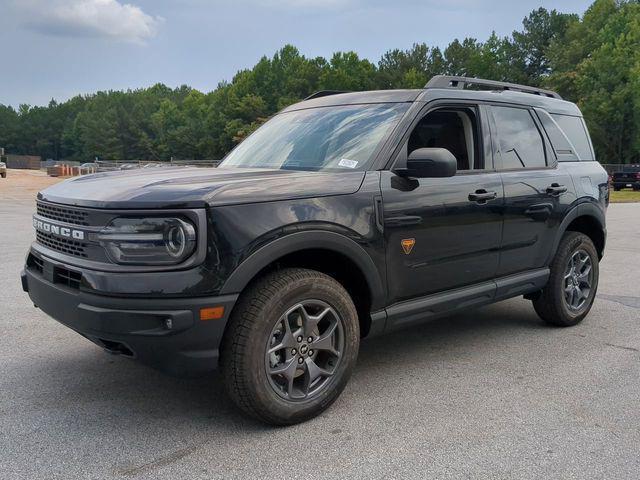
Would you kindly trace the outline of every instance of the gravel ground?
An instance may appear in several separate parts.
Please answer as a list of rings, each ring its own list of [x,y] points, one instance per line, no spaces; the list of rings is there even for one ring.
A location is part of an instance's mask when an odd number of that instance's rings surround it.
[[[34,308],[20,288],[19,272],[33,234],[29,219],[34,207],[32,193],[25,188],[12,190],[0,181],[0,242],[3,252],[0,273],[3,311],[0,316],[0,475],[1,479],[108,478],[187,479],[240,478],[390,478],[637,479],[640,468],[640,254],[640,204],[613,204],[609,210],[609,243],[601,268],[600,292],[590,315],[580,326],[567,329],[550,328],[541,323],[527,300],[514,299],[363,343],[357,369],[345,392],[329,411],[308,423],[288,428],[269,428],[242,417],[224,396],[218,375],[197,379],[173,379],[123,358],[111,356]]]

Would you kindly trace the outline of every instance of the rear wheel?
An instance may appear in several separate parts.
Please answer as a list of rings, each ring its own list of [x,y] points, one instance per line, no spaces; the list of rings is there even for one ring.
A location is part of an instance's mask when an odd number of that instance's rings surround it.
[[[284,269],[266,275],[243,293],[233,313],[222,347],[221,365],[226,389],[232,400],[245,412],[267,423],[278,425],[294,424],[316,416],[331,405],[345,387],[356,361],[359,344],[359,324],[355,307],[347,291],[335,279],[316,271],[301,269]]]
[[[591,309],[597,291],[599,272],[599,257],[591,239],[582,233],[576,232],[567,232],[562,239],[550,268],[550,277],[547,285],[533,301],[534,308],[540,317],[549,324],[560,326],[570,326],[575,325],[584,319]]]

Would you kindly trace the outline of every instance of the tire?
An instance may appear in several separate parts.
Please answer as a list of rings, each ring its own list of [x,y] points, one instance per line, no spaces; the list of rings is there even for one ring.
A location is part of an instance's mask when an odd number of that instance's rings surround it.
[[[533,298],[533,305],[539,317],[549,324],[564,327],[572,326],[581,322],[588,314],[595,298],[597,290],[599,273],[599,258],[594,245],[590,238],[582,233],[569,231],[563,236],[550,268],[550,275],[548,283],[537,298]],[[587,277],[584,277],[585,265],[579,267],[582,261],[587,258],[590,265],[589,287],[587,289]],[[566,276],[571,272],[572,258],[576,266],[575,275]],[[579,284],[580,294],[587,296],[580,299],[581,295],[576,293],[574,280]],[[573,289],[573,297],[570,291],[569,288]]]
[[[335,401],[347,384],[356,362],[359,347],[360,333],[356,309],[347,291],[334,279],[317,271],[295,268],[287,268],[270,273],[259,279],[243,292],[233,312],[223,340],[221,352],[221,370],[226,391],[236,405],[251,416],[271,425],[289,425],[305,421],[320,414]]]
[[[4,173],[0,174],[0,175],[3,179],[6,178],[7,174],[5,173]]]

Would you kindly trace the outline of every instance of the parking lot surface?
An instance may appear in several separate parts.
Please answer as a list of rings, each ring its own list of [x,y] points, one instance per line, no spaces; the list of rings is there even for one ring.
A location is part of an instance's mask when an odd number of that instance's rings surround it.
[[[218,374],[196,379],[175,379],[123,358],[111,356],[34,308],[20,288],[19,273],[33,235],[30,217],[34,209],[33,191],[0,183],[0,280],[0,479],[134,478],[165,479],[264,478],[363,478],[638,479],[640,462],[640,204],[612,204],[608,214],[608,246],[601,267],[600,291],[590,316],[578,327],[563,329],[547,327],[536,316],[530,303],[520,298],[443,319],[362,343],[357,369],[344,393],[327,413],[302,425],[272,429],[241,416],[223,395]]]

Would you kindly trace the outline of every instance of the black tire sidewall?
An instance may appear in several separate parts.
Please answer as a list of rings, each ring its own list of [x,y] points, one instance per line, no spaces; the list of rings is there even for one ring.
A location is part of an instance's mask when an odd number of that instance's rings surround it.
[[[599,278],[599,261],[597,253],[593,244],[589,238],[581,234],[569,243],[569,250],[564,260],[565,269],[570,256],[574,254],[577,250],[584,250],[589,256],[591,261],[593,276],[592,285],[589,297],[586,303],[581,309],[576,312],[569,309],[564,298],[564,292],[562,295],[562,306],[566,313],[566,316],[574,321],[580,321],[588,314],[594,301],[596,296]],[[563,293],[564,287],[563,283],[565,270],[560,273],[561,281],[561,288]]]
[[[538,302],[548,302],[552,304],[542,305],[537,309],[545,321],[553,324],[563,326],[572,326],[583,320],[589,312],[596,297],[599,278],[599,258],[593,242],[586,235],[575,232],[569,232],[561,242],[551,267],[549,283]],[[592,288],[587,303],[578,311],[570,310],[564,298],[564,279],[567,263],[572,255],[580,249],[586,252],[591,259],[593,272]]]
[[[319,274],[289,283],[284,289],[280,290],[262,306],[263,320],[255,325],[253,331],[249,332],[243,364],[247,374],[247,385],[256,408],[274,423],[295,423],[316,415],[331,405],[346,385],[356,362],[359,345],[359,326],[356,310],[346,291],[334,280],[323,274]],[[290,401],[283,398],[275,392],[268,379],[265,363],[266,347],[274,326],[282,314],[302,300],[320,300],[331,306],[339,315],[342,323],[344,338],[344,349],[335,373],[321,392],[307,400],[297,401]]]

